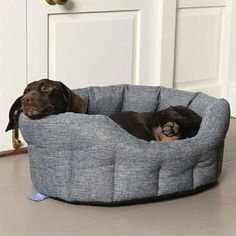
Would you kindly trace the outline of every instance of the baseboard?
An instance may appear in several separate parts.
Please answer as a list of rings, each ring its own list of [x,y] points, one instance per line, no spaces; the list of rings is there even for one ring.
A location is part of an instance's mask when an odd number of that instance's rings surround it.
[[[28,151],[26,147],[22,148],[21,148],[14,150],[9,150],[0,152],[0,158],[2,157],[6,157],[15,155],[19,155],[28,153]]]

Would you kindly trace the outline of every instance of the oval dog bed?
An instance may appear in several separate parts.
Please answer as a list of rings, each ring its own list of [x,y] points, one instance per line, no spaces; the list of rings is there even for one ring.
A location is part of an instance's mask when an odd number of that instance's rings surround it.
[[[229,124],[230,111],[228,102],[223,99],[217,99],[202,93],[195,93],[160,87],[139,86],[131,85],[117,85],[105,87],[92,87],[75,90],[76,93],[85,99],[88,105],[88,114],[65,113],[57,115],[52,115],[40,120],[31,120],[22,114],[19,121],[21,131],[24,138],[28,144],[32,182],[38,191],[48,196],[69,202],[90,204],[115,205],[155,200],[189,194],[199,191],[216,182],[221,172],[223,155],[224,141]],[[130,134],[106,116],[112,113],[123,111],[152,112],[164,109],[172,105],[181,105],[189,107],[202,117],[202,122],[198,134],[194,137],[187,139],[170,142],[161,142],[140,140]]]

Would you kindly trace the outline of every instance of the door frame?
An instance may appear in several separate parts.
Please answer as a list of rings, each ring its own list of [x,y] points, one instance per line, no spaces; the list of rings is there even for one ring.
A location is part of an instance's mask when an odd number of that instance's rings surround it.
[[[175,49],[175,38],[176,28],[177,0],[156,0],[156,25],[157,32],[156,35],[156,63],[157,65],[155,77],[156,84],[154,85],[159,85],[171,88],[173,88],[174,82],[174,71]],[[161,53],[158,52],[161,51]]]

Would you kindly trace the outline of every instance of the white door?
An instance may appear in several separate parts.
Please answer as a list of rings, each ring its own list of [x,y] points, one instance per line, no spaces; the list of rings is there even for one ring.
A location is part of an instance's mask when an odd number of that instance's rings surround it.
[[[89,86],[127,83],[138,84],[172,86],[173,78],[176,0],[70,0],[64,5],[50,5],[44,0],[25,0],[20,3],[21,7],[17,9],[22,14],[7,14],[12,21],[7,22],[11,25],[8,34],[9,39],[5,47],[4,62],[10,64],[4,68],[14,68],[14,70],[8,70],[7,76],[3,77],[10,84],[19,83],[21,88],[17,87],[17,92],[13,95],[12,90],[4,88],[4,99],[9,101],[8,105],[0,101],[3,108],[0,126],[1,135],[0,140],[0,151],[12,149],[10,132],[3,133],[8,120],[8,113],[11,103],[20,95],[27,82],[44,78],[49,78],[63,81],[71,88],[76,88]],[[0,27],[5,22],[1,20]],[[25,33],[28,37],[25,43]],[[27,22],[27,27],[23,24]],[[27,8],[27,17],[25,14]],[[25,57],[27,51],[27,60]]]
[[[89,86],[119,84],[123,83],[153,85],[171,85],[173,78],[174,38],[175,16],[176,5],[173,0],[101,0],[69,0],[65,5],[50,5],[44,0],[29,0],[27,6],[28,18],[27,16],[28,46],[28,82],[42,78],[48,78],[63,81],[71,88],[76,88]],[[169,21],[163,22],[164,18]],[[165,29],[162,28],[164,23]]]

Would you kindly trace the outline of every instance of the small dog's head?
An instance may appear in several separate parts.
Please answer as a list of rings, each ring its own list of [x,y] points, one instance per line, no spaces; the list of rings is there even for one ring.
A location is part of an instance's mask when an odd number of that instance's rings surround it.
[[[27,85],[22,96],[16,99],[11,108],[9,114],[9,122],[6,131],[13,129],[18,127],[18,122],[19,114],[22,112],[30,118],[33,119],[40,119],[49,115],[62,113],[67,112],[86,113],[86,106],[84,101],[61,82],[49,80],[50,79],[43,79],[38,81],[35,81]]]

